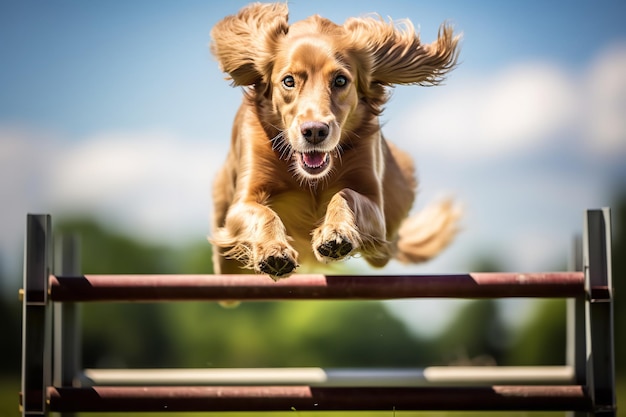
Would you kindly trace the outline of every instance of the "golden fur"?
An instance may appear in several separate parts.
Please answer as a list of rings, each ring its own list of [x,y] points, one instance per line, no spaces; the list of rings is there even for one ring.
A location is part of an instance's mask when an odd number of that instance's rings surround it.
[[[287,5],[254,3],[221,21],[213,28],[211,50],[234,85],[245,87],[244,99],[234,121],[230,150],[225,163],[215,179],[213,227],[215,273],[240,273],[243,267],[278,278],[289,276],[298,266],[332,262],[359,254],[373,266],[384,266],[392,257],[405,262],[419,262],[433,257],[450,242],[455,233],[459,212],[449,200],[407,219],[418,187],[410,157],[383,138],[378,117],[388,97],[387,87],[398,84],[436,85],[455,66],[458,53],[458,37],[448,25],[442,25],[436,42],[423,45],[409,20],[400,25],[372,17],[349,19],[341,26],[317,15],[289,25]]]

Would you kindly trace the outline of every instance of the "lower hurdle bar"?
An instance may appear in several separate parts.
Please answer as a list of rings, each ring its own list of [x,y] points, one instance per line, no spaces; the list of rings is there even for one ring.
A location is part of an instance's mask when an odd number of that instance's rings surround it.
[[[499,386],[477,387],[431,387],[411,388],[405,387],[383,388],[330,388],[303,386],[230,386],[203,387],[193,386],[171,387],[93,387],[81,388],[49,387],[48,392],[50,411],[65,412],[85,411],[132,412],[183,411],[195,412],[206,411],[277,411],[368,410],[446,410],[567,411],[588,411],[592,409],[591,401],[583,386]]]

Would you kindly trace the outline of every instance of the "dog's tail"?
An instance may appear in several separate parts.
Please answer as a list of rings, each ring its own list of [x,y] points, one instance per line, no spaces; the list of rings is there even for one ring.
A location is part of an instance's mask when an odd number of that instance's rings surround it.
[[[450,198],[438,203],[430,205],[423,210],[404,220],[399,229],[394,258],[405,263],[415,263],[427,261],[442,251],[452,240],[459,230],[458,222],[461,216],[461,209]]]

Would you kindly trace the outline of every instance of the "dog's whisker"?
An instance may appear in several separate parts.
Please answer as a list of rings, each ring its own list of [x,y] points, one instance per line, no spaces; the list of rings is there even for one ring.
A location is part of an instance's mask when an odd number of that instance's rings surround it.
[[[343,161],[342,157],[343,151],[343,146],[340,144],[339,144],[336,149],[335,154],[336,157],[339,162],[339,165],[343,165]],[[333,170],[334,172],[334,169]]]
[[[270,141],[272,144],[273,149],[274,149],[284,142],[284,132],[280,131],[277,135],[270,139]]]
[[[283,159],[288,160],[292,159],[294,152],[293,148],[287,143],[285,143],[283,150],[282,148],[281,157]]]
[[[287,160],[291,159],[294,151],[289,143],[285,138],[285,132],[281,130],[277,135],[270,139],[270,141],[272,144],[272,150],[279,152],[279,159],[283,160]]]
[[[333,174],[334,174],[336,168],[332,167],[329,172],[323,179],[324,183],[325,183],[324,186],[327,187],[329,186],[329,181]]]
[[[296,175],[298,174],[298,168],[295,162],[289,166],[288,170],[298,181],[300,186],[304,185],[303,184],[303,179],[300,175]]]
[[[288,144],[286,149],[288,150],[286,161],[292,159],[295,152],[295,150],[289,145]]]

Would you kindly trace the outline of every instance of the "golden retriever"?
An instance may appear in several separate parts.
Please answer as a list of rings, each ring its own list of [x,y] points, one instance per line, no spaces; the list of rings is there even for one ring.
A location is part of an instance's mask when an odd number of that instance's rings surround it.
[[[310,267],[344,259],[359,254],[371,265],[381,268],[392,258],[405,262],[420,262],[433,257],[447,245],[456,233],[459,211],[449,200],[408,218],[417,185],[411,159],[382,136],[379,118],[383,104],[388,100],[388,87],[398,84],[436,85],[456,65],[459,39],[448,25],[442,24],[436,42],[424,45],[408,20],[401,25],[374,17],[350,18],[341,26],[317,15],[289,25],[287,5],[254,3],[218,22],[211,32],[211,50],[233,85],[245,87],[243,102],[235,118],[228,156],[214,183],[213,243],[215,273],[241,273],[243,268],[270,275],[274,279],[287,277],[301,265]]]

